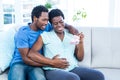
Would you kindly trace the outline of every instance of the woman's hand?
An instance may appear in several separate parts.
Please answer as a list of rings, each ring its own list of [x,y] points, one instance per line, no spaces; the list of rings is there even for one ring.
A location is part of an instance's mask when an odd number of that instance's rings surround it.
[[[83,42],[84,36],[83,32],[79,33],[78,35],[80,38],[80,42],[79,43]]]

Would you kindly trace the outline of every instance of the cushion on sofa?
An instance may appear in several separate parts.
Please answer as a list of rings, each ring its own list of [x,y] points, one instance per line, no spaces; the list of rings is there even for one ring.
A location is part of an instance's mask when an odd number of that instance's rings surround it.
[[[12,56],[14,52],[15,45],[14,44],[14,37],[15,31],[14,27],[9,27],[11,28],[5,28],[1,31],[0,32],[0,67],[1,73],[7,68],[9,67],[9,64],[12,58]]]
[[[120,28],[93,28],[92,31],[92,67],[101,67],[116,68],[120,68]]]

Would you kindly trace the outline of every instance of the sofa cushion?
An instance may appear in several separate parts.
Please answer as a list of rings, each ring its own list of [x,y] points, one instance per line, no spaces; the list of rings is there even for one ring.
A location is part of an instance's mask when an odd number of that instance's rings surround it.
[[[105,80],[120,80],[120,76],[119,78],[120,74],[120,69],[116,69],[104,68],[97,68],[99,69],[95,69],[101,71],[104,75],[105,76]]]
[[[92,67],[101,67],[116,68],[120,68],[120,28],[112,28],[108,27],[110,28],[92,28]]]
[[[5,28],[1,31],[0,32],[0,68],[1,72],[2,72],[9,67],[9,64],[12,58],[12,56],[14,52],[15,45],[14,44],[14,37],[15,31],[14,27],[9,27],[11,28]]]
[[[81,66],[90,67],[91,65],[91,28],[89,27],[78,27],[80,28],[76,28],[80,31],[78,32],[83,32],[84,36],[85,36],[84,39],[84,57],[83,61],[79,62],[79,66]]]
[[[0,80],[8,80],[8,71],[7,69],[4,73],[0,74]]]

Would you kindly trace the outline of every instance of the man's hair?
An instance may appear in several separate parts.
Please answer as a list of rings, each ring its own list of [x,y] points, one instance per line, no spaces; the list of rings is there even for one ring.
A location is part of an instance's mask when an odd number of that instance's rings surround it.
[[[32,22],[33,22],[33,18],[34,16],[38,18],[40,17],[42,12],[48,12],[48,10],[45,6],[41,5],[37,5],[39,6],[34,7],[31,13]]]
[[[64,20],[64,15],[62,11],[59,9],[52,9],[49,13],[49,22],[52,23],[52,19],[55,17],[60,16],[62,16]]]

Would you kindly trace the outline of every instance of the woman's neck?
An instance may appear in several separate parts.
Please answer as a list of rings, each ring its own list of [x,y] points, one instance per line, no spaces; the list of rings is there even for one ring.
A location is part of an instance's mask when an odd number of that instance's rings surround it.
[[[61,39],[62,42],[64,38],[64,32],[60,33],[57,33],[56,31],[57,36]]]

